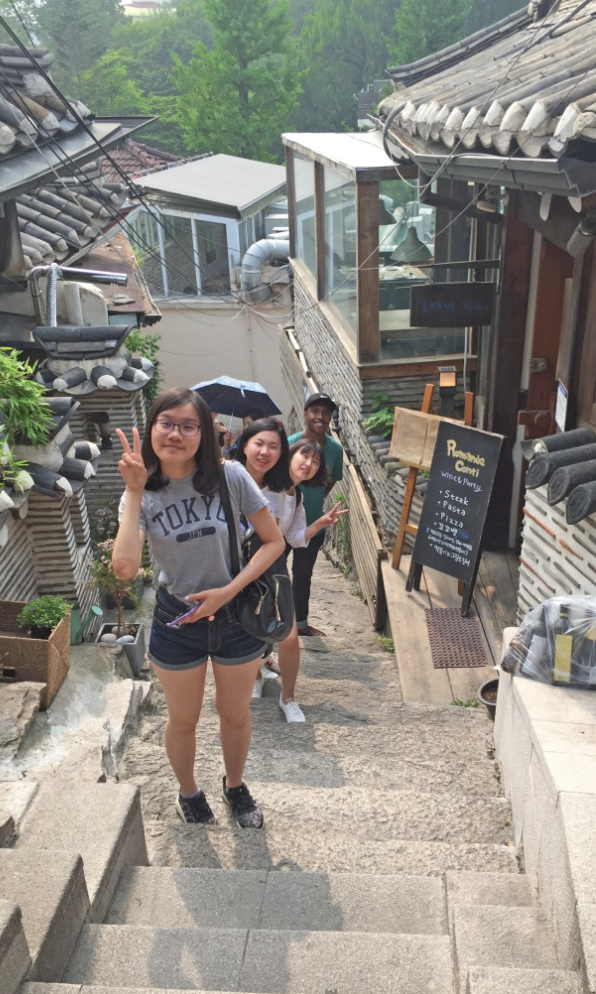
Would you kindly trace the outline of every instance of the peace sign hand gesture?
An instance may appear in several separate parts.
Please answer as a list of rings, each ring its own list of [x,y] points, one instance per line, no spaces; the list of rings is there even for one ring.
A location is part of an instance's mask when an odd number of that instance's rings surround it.
[[[349,509],[347,508],[340,510],[342,501],[339,501],[320,519],[324,523],[322,527],[329,527],[337,524],[340,516],[349,513]]]
[[[116,432],[123,447],[123,454],[118,464],[118,468],[129,491],[143,493],[148,474],[142,458],[140,437],[137,429],[133,427],[133,445],[132,449],[122,430],[117,428]]]

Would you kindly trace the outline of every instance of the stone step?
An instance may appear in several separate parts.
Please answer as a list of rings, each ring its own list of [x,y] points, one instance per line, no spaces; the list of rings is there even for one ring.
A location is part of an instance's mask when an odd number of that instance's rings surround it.
[[[303,751],[312,750],[314,743],[319,750],[338,752],[364,752],[371,754],[390,749],[393,755],[410,751],[426,758],[460,755],[465,758],[494,752],[493,726],[482,712],[464,708],[396,705],[392,706],[393,721],[388,722],[383,719],[383,713],[377,709],[370,716],[354,715],[334,706],[333,701],[321,706],[327,710],[317,715],[317,720],[299,724],[288,724],[278,706],[260,708],[261,701],[253,701],[251,709],[253,746],[262,741],[268,744],[271,736],[276,736],[279,745]],[[159,713],[143,716],[139,734],[142,740],[163,740],[163,727],[166,715],[165,705],[159,691],[154,691],[153,700]],[[205,703],[199,725],[199,740],[218,733],[218,717],[211,704]],[[276,704],[279,694],[278,682],[266,681],[274,687],[272,704]]]
[[[301,826],[303,836],[315,847],[324,838],[336,840],[343,836],[369,841],[374,825],[374,841],[379,842],[397,840],[508,844],[512,837],[510,802],[498,797],[471,797],[454,792],[441,794],[399,790],[375,790],[359,787],[317,788],[290,785],[286,782],[267,783],[249,779],[248,783],[252,794],[263,809],[266,827],[279,831]],[[142,787],[145,821],[156,819],[178,823],[170,786],[166,787],[163,781],[149,781]],[[220,825],[229,825],[230,811],[221,799],[220,769],[214,781],[201,777],[201,784]]]
[[[20,908],[10,901],[0,898],[0,982],[2,994],[15,994],[27,973],[31,963],[31,959],[22,921],[22,916]]]
[[[304,836],[316,845],[323,836],[332,839],[342,836],[368,841],[373,830],[375,841],[404,840],[467,843],[506,843],[512,835],[510,804],[503,798],[470,798],[465,795],[349,787],[331,789],[295,786],[284,783],[270,783],[250,781],[250,789],[265,813],[266,824],[270,821],[277,831],[299,825]],[[214,808],[220,808],[218,795],[213,795]]]
[[[120,925],[90,925],[83,928],[63,982],[106,986],[191,989],[226,991],[253,991],[292,994],[306,990],[313,994],[395,994],[397,978],[401,992],[431,991],[435,994],[452,994],[451,960],[448,936],[440,936],[269,930],[168,928]]]
[[[164,988],[140,987],[92,986],[76,984],[47,984],[34,982],[22,984],[19,990],[19,994],[157,994],[179,994],[180,989]],[[228,992],[199,990],[192,990],[186,989],[186,994],[228,994]],[[252,994],[252,992],[235,992],[235,994]],[[282,990],[274,992],[276,994],[283,994]]]
[[[147,859],[138,788],[124,784],[80,782],[76,784],[53,782],[42,783],[21,824],[21,832],[15,848],[15,852],[53,853],[58,850],[82,856],[91,907],[91,920],[101,921],[105,914],[122,867],[127,864],[146,865]]]
[[[477,906],[455,906],[450,917],[450,929],[452,936],[456,977],[459,977],[460,993],[464,994],[469,970],[473,967],[519,968],[533,970],[555,970],[559,968],[554,930],[550,920],[541,909],[529,907]]]
[[[578,974],[560,970],[544,970],[488,968],[472,967],[468,973],[468,984],[464,994],[582,994],[583,989]]]
[[[59,981],[73,950],[81,928],[88,918],[90,906],[81,856],[72,853],[0,849],[0,892],[4,898],[19,906],[22,914],[22,922],[32,962],[28,975],[31,980]]]
[[[288,872],[204,870],[188,868],[126,867],[123,871],[105,920],[107,924],[152,925],[158,920],[163,927],[182,926],[209,927],[416,934],[447,934],[447,925],[443,881],[436,877],[417,877],[382,875]]]
[[[488,872],[480,873],[448,871],[445,876],[446,897],[448,910],[450,916],[456,906],[492,906],[525,907],[539,907],[539,901],[537,880],[534,875],[521,874],[517,875],[492,873]]]
[[[345,786],[367,787],[373,784],[382,784],[385,789],[399,789],[407,785],[409,790],[422,791],[454,792],[482,796],[499,796],[502,792],[495,764],[486,753],[460,756],[456,753],[431,756],[414,750],[353,751],[336,754],[330,751],[319,751],[315,745],[308,754],[304,748],[291,748],[293,742],[298,743],[298,737],[282,728],[269,730],[268,737],[255,733],[245,768],[246,782],[280,780],[294,785],[330,788]],[[156,734],[156,743],[134,739],[128,747],[125,760],[120,764],[120,776],[140,785],[156,777],[164,777],[164,749]],[[213,734],[207,743],[199,731],[196,769],[203,782],[216,783],[223,773],[220,745]]]
[[[206,829],[182,824],[175,814],[172,795],[170,821],[145,821],[146,836],[152,865],[232,869],[289,869],[310,872],[396,874],[415,876],[439,876],[447,870],[470,870],[518,873],[517,851],[514,846],[491,844],[406,841],[398,839],[385,841],[328,833],[307,834],[301,825],[284,827],[266,824],[264,831],[249,831],[240,829],[232,823],[227,812],[215,805],[221,823]]]

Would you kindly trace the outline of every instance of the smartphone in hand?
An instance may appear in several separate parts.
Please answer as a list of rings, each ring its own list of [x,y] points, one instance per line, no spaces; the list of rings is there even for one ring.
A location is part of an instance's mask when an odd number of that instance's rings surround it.
[[[202,602],[196,602],[188,611],[180,615],[167,624],[167,627],[171,627],[175,628],[180,627],[180,623],[194,613],[200,606]]]

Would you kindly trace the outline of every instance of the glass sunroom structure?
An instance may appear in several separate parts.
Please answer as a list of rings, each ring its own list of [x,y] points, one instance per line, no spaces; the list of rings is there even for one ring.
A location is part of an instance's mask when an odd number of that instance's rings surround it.
[[[317,307],[358,366],[383,365],[383,376],[391,375],[388,367],[395,366],[394,376],[413,372],[413,366],[422,377],[427,363],[433,368],[446,359],[458,369],[473,371],[476,349],[483,330],[463,327],[427,327],[411,323],[412,288],[432,283],[471,279],[472,266],[465,263],[477,257],[477,232],[474,220],[465,214],[455,220],[433,206],[423,179],[418,180],[418,170],[406,162],[398,167],[384,151],[379,131],[348,134],[284,134],[291,238],[290,252],[296,281],[313,307]],[[455,257],[462,268],[451,270],[445,260]],[[445,219],[450,230],[448,240],[442,236]]]

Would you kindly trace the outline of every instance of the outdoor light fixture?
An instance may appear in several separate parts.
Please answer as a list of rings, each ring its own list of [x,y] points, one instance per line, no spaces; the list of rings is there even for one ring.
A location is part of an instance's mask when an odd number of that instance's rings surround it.
[[[498,203],[494,196],[491,196],[487,187],[484,187],[480,192],[476,200],[475,205],[477,209],[487,213],[496,213],[498,210]]]
[[[439,378],[439,395],[440,399],[439,412],[440,416],[447,417],[453,417],[454,411],[454,403],[457,386],[457,371],[455,366],[436,367]]]
[[[596,212],[588,211],[580,220],[577,226],[573,232],[567,244],[567,251],[571,256],[576,257],[584,253],[587,249],[596,235]]]
[[[432,257],[432,253],[429,249],[420,239],[414,226],[410,226],[404,239],[390,257],[392,262],[407,263],[420,263],[429,261]]]

